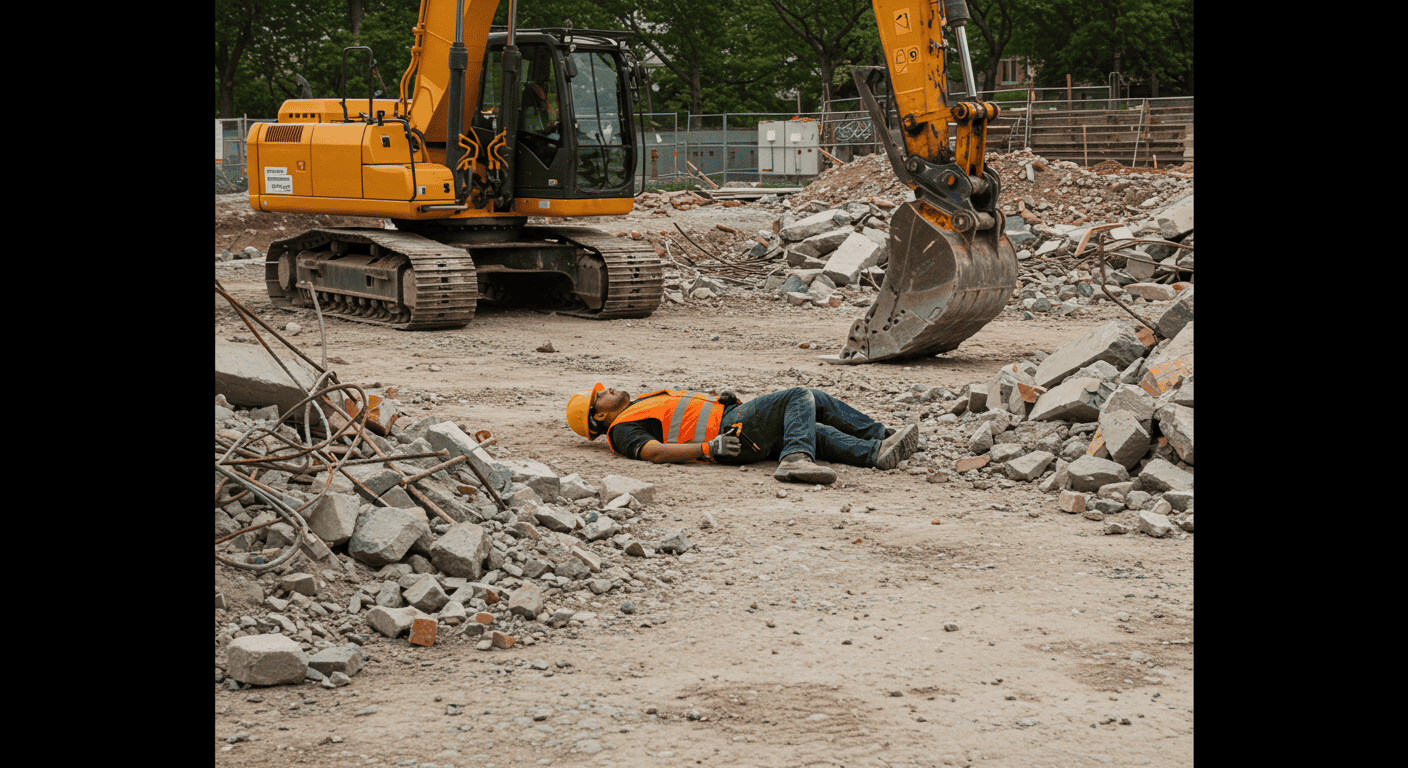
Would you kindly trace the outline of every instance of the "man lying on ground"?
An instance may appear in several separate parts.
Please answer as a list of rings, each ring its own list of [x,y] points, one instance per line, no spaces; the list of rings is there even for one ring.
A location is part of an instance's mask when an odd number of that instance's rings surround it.
[[[685,390],[657,390],[635,398],[597,382],[589,394],[574,394],[565,409],[569,426],[575,433],[592,440],[606,433],[611,451],[632,458],[655,462],[683,462],[704,458],[725,464],[741,464],[781,458],[774,477],[780,481],[829,484],[837,480],[835,471],[815,464],[816,459],[863,467],[892,469],[915,452],[919,442],[915,424],[893,430],[819,389],[798,387],[763,395],[744,403],[728,388],[717,397]]]

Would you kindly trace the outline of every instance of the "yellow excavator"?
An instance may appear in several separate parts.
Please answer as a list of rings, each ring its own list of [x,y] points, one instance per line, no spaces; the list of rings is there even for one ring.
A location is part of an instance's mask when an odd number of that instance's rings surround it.
[[[507,29],[491,28],[499,0],[422,0],[409,66],[401,80],[398,99],[349,99],[345,88],[349,53],[366,56],[370,84],[375,61],[371,49],[358,45],[343,51],[343,92],[340,99],[297,98],[283,103],[276,123],[256,124],[247,138],[250,175],[249,201],[254,210],[389,218],[395,228],[320,228],[272,243],[266,262],[266,287],[276,307],[317,307],[329,315],[408,330],[462,327],[471,321],[479,299],[553,307],[561,312],[602,319],[649,316],[663,296],[663,266],[652,246],[580,226],[528,226],[528,218],[616,215],[632,211],[637,156],[632,87],[643,81],[644,71],[627,50],[624,34],[599,30],[517,29],[514,0],[510,0]]]
[[[343,53],[344,87],[341,99],[299,98],[283,103],[277,123],[257,124],[249,133],[250,203],[255,210],[390,218],[395,229],[319,228],[271,244],[265,282],[276,307],[315,307],[334,316],[409,330],[462,327],[471,321],[479,299],[554,307],[563,313],[602,319],[649,316],[663,296],[663,267],[652,246],[581,226],[529,226],[527,218],[620,215],[632,210],[637,152],[631,87],[645,81],[619,32],[554,28],[517,30],[515,0],[510,0],[507,29],[491,28],[499,0],[422,0],[409,67],[400,81],[399,99],[346,98],[347,54],[366,52],[369,84],[375,72],[371,49],[356,45]],[[984,164],[986,125],[999,114],[993,103],[948,102],[942,25],[955,30],[969,94],[976,93],[963,25],[969,18],[964,0],[872,0],[888,66],[853,73],[897,175],[916,195],[891,218],[889,266],[876,303],[853,327],[841,354],[822,357],[828,362],[852,364],[950,351],[998,314],[1016,285],[1016,253],[1002,233],[998,175]],[[892,136],[871,88],[887,74],[901,137]],[[956,124],[956,144],[948,146],[949,123]]]
[[[985,165],[986,127],[1000,115],[995,103],[966,101],[949,103],[943,25],[953,30],[969,97],[977,92],[965,31],[969,15],[965,0],[872,0],[887,67],[853,69],[854,79],[897,177],[914,191],[915,200],[901,206],[890,221],[889,263],[878,297],[864,317],[853,324],[841,353],[821,357],[832,364],[853,364],[930,355],[952,350],[998,315],[1016,286],[1017,260],[998,207],[1001,180],[995,170]],[[886,129],[886,116],[871,89],[887,75],[893,107],[899,123],[898,138]],[[949,124],[956,125],[953,147],[949,143]]]

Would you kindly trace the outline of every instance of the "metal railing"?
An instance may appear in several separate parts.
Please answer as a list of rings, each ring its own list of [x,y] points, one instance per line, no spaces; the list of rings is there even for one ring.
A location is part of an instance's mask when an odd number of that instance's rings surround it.
[[[644,114],[645,130],[637,145],[636,183],[647,188],[669,186],[704,187],[695,174],[705,176],[720,187],[731,182],[774,184],[785,186],[805,184],[815,176],[759,171],[760,122],[816,122],[818,153],[845,162],[862,155],[883,151],[878,132],[868,113],[858,108],[824,113],[723,113],[692,116],[678,113]],[[1171,134],[1186,127],[1191,132],[1193,97],[1111,99],[1108,86],[1072,88],[1068,103],[1065,88],[1009,89],[979,92],[978,98],[997,102],[1003,113],[989,128],[989,149],[1000,152],[1029,147],[1042,154],[1047,145],[1061,147],[1060,159],[1082,160],[1082,154],[1070,154],[1071,142],[1089,145],[1141,142],[1146,154],[1151,141],[1162,141],[1166,149],[1175,138]],[[247,190],[246,138],[253,123],[273,121],[245,117],[216,120],[216,193]],[[817,160],[816,172],[824,171],[829,161]],[[1163,125],[1149,125],[1149,118],[1163,118]],[[638,129],[642,115],[636,115],[631,121]],[[832,104],[852,107],[849,100]],[[959,92],[950,99],[966,98]]]

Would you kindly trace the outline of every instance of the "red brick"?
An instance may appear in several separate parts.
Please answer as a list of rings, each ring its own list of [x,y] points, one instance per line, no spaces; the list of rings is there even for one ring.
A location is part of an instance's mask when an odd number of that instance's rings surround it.
[[[434,645],[437,632],[437,624],[434,619],[419,617],[414,620],[409,639],[409,643],[428,647]]]
[[[512,647],[516,641],[516,638],[498,631],[491,632],[491,641],[493,646],[504,649],[508,649]]]

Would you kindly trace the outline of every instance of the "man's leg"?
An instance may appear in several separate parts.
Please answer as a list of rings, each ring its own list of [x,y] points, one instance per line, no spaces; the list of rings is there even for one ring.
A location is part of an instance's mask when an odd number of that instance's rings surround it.
[[[874,467],[876,457],[881,449],[883,439],[868,439],[856,437],[830,425],[819,424],[816,431],[817,459],[862,467]]]
[[[818,424],[824,424],[835,428],[848,435],[869,440],[882,440],[888,435],[884,425],[839,399],[831,396],[820,389],[810,389],[816,405],[816,420]]]

